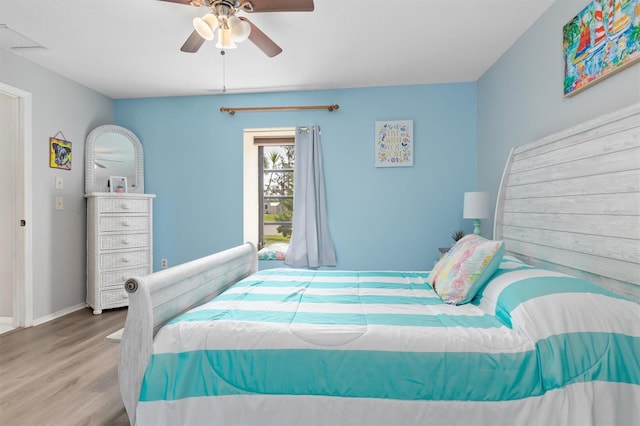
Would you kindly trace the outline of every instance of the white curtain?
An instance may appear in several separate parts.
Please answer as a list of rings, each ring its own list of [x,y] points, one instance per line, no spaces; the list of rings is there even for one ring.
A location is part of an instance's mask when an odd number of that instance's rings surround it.
[[[334,247],[327,222],[323,167],[320,138],[320,127],[316,126],[296,127],[295,146],[294,183],[292,236],[289,248],[285,258],[285,264],[295,267],[303,267],[336,266],[336,257]]]

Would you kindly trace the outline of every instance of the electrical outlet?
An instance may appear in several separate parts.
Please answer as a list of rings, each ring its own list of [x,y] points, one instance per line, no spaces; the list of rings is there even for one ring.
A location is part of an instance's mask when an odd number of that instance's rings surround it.
[[[167,259],[162,259],[161,262],[161,268],[167,268],[168,264],[168,263]]]
[[[55,200],[55,209],[58,210],[64,210],[63,197],[56,197]]]

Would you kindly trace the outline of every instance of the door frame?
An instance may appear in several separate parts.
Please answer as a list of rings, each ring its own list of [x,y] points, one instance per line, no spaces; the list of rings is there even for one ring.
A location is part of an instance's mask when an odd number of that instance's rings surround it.
[[[16,193],[15,242],[16,240],[15,279],[13,297],[13,327],[29,327],[33,325],[33,288],[32,245],[33,226],[32,217],[32,94],[4,83],[0,82],[0,93],[16,99],[18,103],[17,120],[17,134]],[[20,220],[25,220],[26,226],[19,226]]]

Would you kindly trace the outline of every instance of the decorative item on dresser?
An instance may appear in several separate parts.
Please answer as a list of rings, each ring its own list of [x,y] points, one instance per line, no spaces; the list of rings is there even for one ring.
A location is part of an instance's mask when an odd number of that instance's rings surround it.
[[[124,288],[125,281],[132,276],[146,275],[152,272],[153,247],[152,228],[154,194],[144,194],[143,152],[141,144],[136,135],[123,127],[106,124],[95,129],[87,136],[85,152],[85,195],[87,202],[87,305],[91,307],[95,315],[101,314],[103,309],[107,309],[128,306],[128,295]],[[109,183],[116,175],[127,187],[120,191],[109,192]]]
[[[465,236],[465,232],[463,230],[459,229],[452,233],[451,237],[454,243],[454,244],[459,241],[459,240]]]

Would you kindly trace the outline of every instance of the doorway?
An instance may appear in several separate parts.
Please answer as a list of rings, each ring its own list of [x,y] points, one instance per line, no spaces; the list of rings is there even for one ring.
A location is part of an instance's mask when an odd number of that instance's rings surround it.
[[[33,321],[32,302],[32,260],[31,187],[31,94],[0,82],[0,137],[3,154],[8,160],[0,171],[0,193],[4,199],[0,206],[0,285],[0,333],[14,328],[31,326]]]

